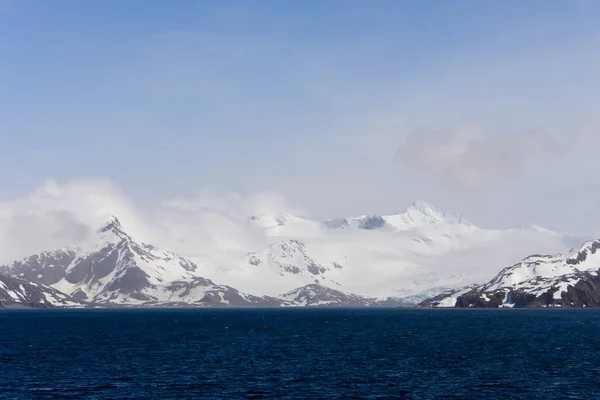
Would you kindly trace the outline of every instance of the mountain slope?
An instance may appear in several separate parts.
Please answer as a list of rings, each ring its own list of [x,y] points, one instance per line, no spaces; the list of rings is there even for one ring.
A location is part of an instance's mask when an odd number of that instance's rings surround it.
[[[48,286],[29,281],[25,279],[4,274],[0,274],[0,306],[3,307],[15,305],[22,305],[30,307],[48,308],[49,307],[80,307],[83,305],[61,292]]]
[[[423,201],[417,200],[402,213],[382,216],[374,214],[358,217],[350,217],[336,218],[325,221],[324,224],[327,228],[334,229],[358,228],[364,230],[374,230],[384,228],[395,230],[408,230],[429,225],[448,223],[458,223],[468,225],[471,224],[457,213],[444,213],[434,206]]]
[[[353,307],[370,306],[375,300],[352,294],[348,294],[317,284],[312,284],[297,288],[287,293],[280,295],[281,298],[297,306],[341,306]]]
[[[534,250],[548,252],[563,251],[571,239],[564,235],[534,227],[503,230],[481,229],[454,213],[444,213],[425,202],[416,202],[403,213],[385,216],[370,215],[356,218],[341,218],[325,221],[319,230],[313,221],[297,218],[287,214],[281,217],[262,215],[249,221],[265,235],[263,249],[250,249],[246,252],[213,255],[207,254],[193,259],[207,277],[249,293],[258,293],[273,296],[310,284],[320,284],[348,293],[359,293],[367,297],[388,298],[404,298],[416,304],[426,299],[456,288],[489,280],[502,267]]]
[[[135,240],[125,232],[118,219],[112,217],[98,230],[97,237],[84,248],[64,249],[41,253],[16,262],[1,269],[5,272],[19,276],[24,282],[28,280],[33,285],[47,284],[79,301],[110,305],[133,305],[184,304],[209,306],[222,305],[249,306],[278,306],[286,302],[274,298],[253,296],[242,293],[231,287],[216,284],[210,280],[198,276],[198,266],[190,260],[168,251]]]
[[[486,284],[453,293],[449,293],[428,301],[422,304],[441,307],[533,307],[600,307],[600,240],[593,240],[584,243],[580,248],[574,249],[567,254],[547,255],[533,255],[512,266],[505,268]]]
[[[74,248],[66,248],[53,251],[45,251],[15,262],[10,266],[0,266],[0,271],[14,275],[30,281],[46,285],[52,285],[64,278],[68,267],[78,255],[78,249]]]
[[[392,298],[380,299],[349,293],[345,293],[339,290],[333,289],[323,285],[315,284],[309,284],[278,296],[292,306],[326,306],[349,307],[391,307],[408,306],[412,303],[399,298]]]
[[[403,213],[385,216],[370,215],[358,218],[343,218],[333,225],[285,214],[279,216],[262,214],[247,219],[236,217],[219,218],[227,225],[225,237],[219,234],[204,247],[205,242],[194,239],[202,231],[192,230],[190,240],[164,240],[179,250],[179,254],[141,242],[129,235],[117,219],[112,217],[103,224],[93,239],[78,248],[66,248],[38,254],[16,262],[0,270],[33,282],[50,286],[80,301],[121,305],[195,304],[266,305],[286,305],[287,300],[275,301],[278,296],[308,285],[321,285],[343,293],[356,293],[367,299],[378,299],[393,304],[417,303],[457,288],[488,281],[503,267],[536,249],[543,252],[563,251],[571,237],[536,227],[503,230],[481,229],[456,214],[444,213],[424,202],[416,202]],[[215,242],[226,242],[231,231],[252,237],[247,240],[236,240],[236,246],[210,246]],[[180,237],[187,230],[169,229]],[[194,254],[194,258],[179,255]]]

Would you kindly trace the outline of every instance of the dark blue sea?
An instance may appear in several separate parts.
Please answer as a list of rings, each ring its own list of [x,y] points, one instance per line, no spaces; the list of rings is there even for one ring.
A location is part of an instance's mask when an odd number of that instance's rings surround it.
[[[296,399],[342,398],[379,399],[600,399],[600,310],[471,310],[371,309],[159,309],[151,310],[0,310],[0,398],[15,399]]]

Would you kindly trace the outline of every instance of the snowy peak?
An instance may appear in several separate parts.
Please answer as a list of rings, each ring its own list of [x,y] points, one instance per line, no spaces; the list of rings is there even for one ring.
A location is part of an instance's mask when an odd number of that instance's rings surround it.
[[[582,265],[584,267],[591,263],[593,268],[600,268],[600,262],[599,257],[593,257],[597,253],[600,248],[600,240],[592,240],[584,243],[579,249],[575,249],[570,252],[567,256],[566,263],[570,265],[577,266],[581,269]]]
[[[404,229],[444,223],[449,224],[455,224],[472,225],[456,213],[445,213],[436,207],[426,202],[419,200],[417,200],[402,213],[400,214],[387,216],[386,219],[389,223],[399,229]]]
[[[438,208],[431,204],[422,200],[417,199],[408,207],[406,211],[408,212],[409,211],[416,210],[423,213],[430,214],[437,214],[443,216],[443,214]]]
[[[453,224],[472,225],[456,213],[445,213],[441,211],[436,207],[424,201],[417,200],[403,212],[399,214],[383,215],[372,214],[359,217],[339,218],[330,219],[324,222],[325,226],[330,229],[343,229],[355,226],[359,229],[364,230],[378,230],[384,228],[390,228],[393,230],[408,230],[429,225],[442,224]]]
[[[291,239],[272,244],[267,251],[262,256],[252,252],[248,256],[248,262],[254,266],[266,263],[272,267],[281,276],[290,275],[308,275],[312,279],[325,273],[329,270],[307,254],[306,244],[296,239]]]
[[[446,219],[446,215],[436,207],[426,202],[420,200],[416,200],[412,205],[407,208],[403,214],[410,220],[423,222],[429,224],[441,222]]]
[[[102,226],[98,231],[101,232],[114,231],[112,232],[118,231],[122,231],[122,226],[119,220],[116,216],[112,215],[108,217],[107,218],[105,222],[104,222]]]
[[[117,217],[113,215],[110,215],[97,231],[99,238],[103,239],[108,242],[117,243],[123,240],[131,240],[131,237],[126,233]]]
[[[118,219],[112,216],[103,224],[89,244],[82,248],[72,249],[63,249],[50,252],[44,252],[16,262],[9,266],[0,269],[10,274],[25,278],[37,284],[47,284],[80,301],[132,303],[156,300],[158,288],[177,280],[188,280],[196,277],[197,265],[191,261],[172,252],[134,240],[126,233]]]

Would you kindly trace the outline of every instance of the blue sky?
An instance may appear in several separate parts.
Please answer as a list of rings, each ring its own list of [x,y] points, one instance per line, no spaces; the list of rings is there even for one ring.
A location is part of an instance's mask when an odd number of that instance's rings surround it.
[[[25,196],[48,178],[63,182],[74,179],[105,178],[119,185],[138,204],[153,204],[170,198],[196,195],[207,187],[222,193],[276,191],[318,217],[357,213],[399,211],[418,197],[447,209],[459,211],[484,226],[532,222],[558,229],[593,230],[591,218],[576,211],[596,207],[600,186],[595,184],[597,121],[600,58],[600,3],[595,1],[253,1],[88,1],[0,0],[0,169],[0,200]],[[429,154],[433,148],[443,156]]]

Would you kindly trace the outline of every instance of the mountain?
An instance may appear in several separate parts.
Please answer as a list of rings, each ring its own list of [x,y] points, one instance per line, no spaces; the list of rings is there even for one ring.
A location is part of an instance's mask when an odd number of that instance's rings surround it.
[[[459,288],[446,290],[442,293],[423,300],[417,305],[420,307],[429,307],[450,308],[454,307],[456,303],[457,298],[465,294],[475,290],[479,288],[479,285],[474,284]]]
[[[554,252],[561,251],[571,245],[571,237],[532,226],[503,230],[484,229],[476,226],[456,213],[446,213],[425,202],[417,201],[400,214],[378,216],[374,214],[358,217],[342,217],[320,223],[288,214],[278,215],[263,214],[251,217],[245,223],[256,227],[255,236],[263,241],[262,248],[250,248],[245,252],[231,252],[192,258],[209,278],[245,292],[273,296],[312,284],[319,284],[347,293],[357,293],[370,298],[399,298],[415,304],[449,290],[489,280],[500,268],[534,251]]]
[[[429,225],[448,223],[458,223],[468,225],[471,224],[457,213],[444,213],[434,206],[424,201],[417,200],[410,206],[403,213],[383,216],[374,214],[358,217],[348,217],[336,218],[325,221],[324,224],[328,229],[338,229],[355,228],[365,230],[374,230],[384,228],[396,230],[408,230]]]
[[[318,284],[312,284],[297,288],[287,293],[278,296],[293,306],[327,306],[350,307],[364,307],[368,306],[375,307],[389,307],[410,306],[411,303],[395,298],[378,299],[340,291]]]
[[[164,243],[177,249],[177,253],[140,241],[129,233],[116,217],[107,218],[92,238],[79,246],[41,252],[0,268],[0,272],[55,289],[78,301],[95,304],[136,306],[191,305],[280,306],[308,303],[391,305],[415,304],[459,288],[488,281],[504,266],[534,251],[553,253],[565,250],[573,237],[532,226],[504,230],[482,229],[453,213],[445,213],[428,203],[416,202],[401,213],[381,216],[371,215],[355,218],[346,217],[324,223],[288,214],[277,215],[259,214],[246,219],[223,213],[209,224],[211,231],[201,231],[202,224],[194,225],[192,230],[168,228]],[[243,237],[233,246],[224,246],[232,232]],[[297,300],[292,291],[304,289]],[[221,220],[227,229],[219,230]]]
[[[46,285],[52,285],[58,282],[65,277],[66,270],[73,261],[77,258],[78,252],[78,248],[66,248],[53,251],[45,251],[15,262],[10,266],[4,266],[0,267],[0,271],[12,274],[33,282]]]
[[[526,258],[516,264],[505,268],[486,284],[465,288],[446,293],[422,303],[423,306],[444,307],[479,307],[486,308],[509,307],[596,307],[600,306],[600,240],[591,240],[566,254],[546,255],[533,255]]]
[[[340,306],[355,307],[368,306],[372,304],[374,300],[357,295],[344,293],[340,291],[332,289],[322,285],[315,284],[311,284],[293,290],[280,296],[283,299],[297,306]]]
[[[80,307],[84,304],[78,302],[61,292],[48,286],[29,281],[25,279],[4,274],[0,274],[0,308],[11,306],[23,306],[39,308],[60,307]]]
[[[221,286],[198,275],[198,266],[190,260],[152,245],[139,242],[126,233],[117,218],[111,217],[98,231],[93,241],[83,248],[70,248],[44,252],[13,263],[0,269],[24,281],[30,281],[32,285],[48,285],[78,301],[98,304],[143,305],[178,304],[182,303],[196,305],[274,306],[284,303],[278,299],[246,295],[228,286]]]
[[[218,285],[208,279],[202,278],[194,278],[187,281],[176,281],[169,284],[154,287],[146,292],[149,300],[139,305],[148,306],[163,306],[167,305],[178,306],[224,306],[247,307],[278,307],[288,304],[281,299],[267,296],[255,296],[243,293],[231,287],[222,285]]]

